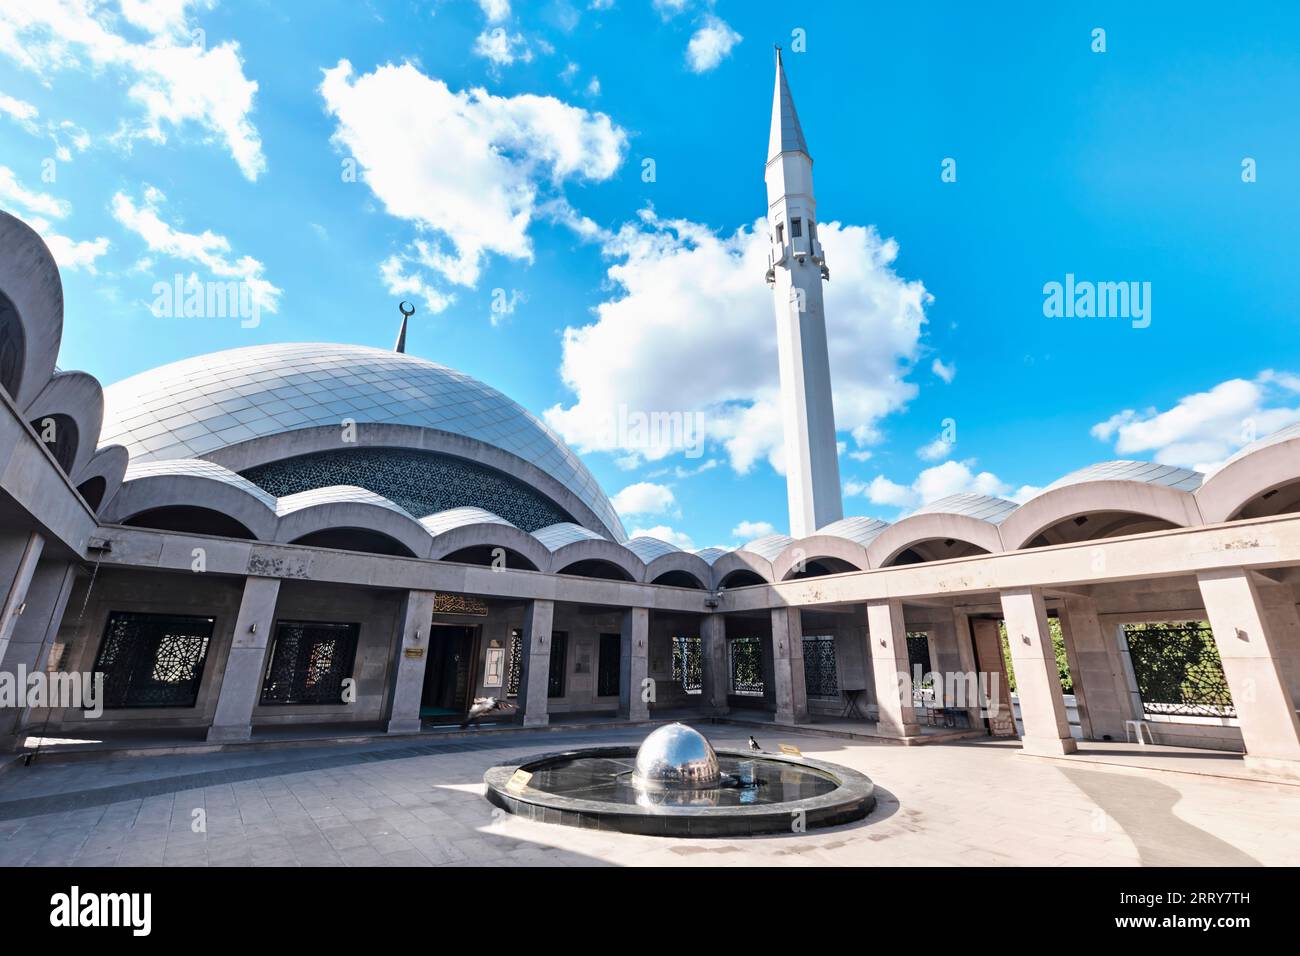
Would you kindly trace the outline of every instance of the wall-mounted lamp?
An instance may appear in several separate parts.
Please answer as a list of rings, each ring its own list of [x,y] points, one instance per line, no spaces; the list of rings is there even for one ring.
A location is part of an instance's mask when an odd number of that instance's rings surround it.
[[[17,617],[24,613],[27,606],[27,602],[23,600],[18,606],[15,613]]]
[[[249,633],[256,634],[258,630],[258,623],[252,623],[249,628]]]

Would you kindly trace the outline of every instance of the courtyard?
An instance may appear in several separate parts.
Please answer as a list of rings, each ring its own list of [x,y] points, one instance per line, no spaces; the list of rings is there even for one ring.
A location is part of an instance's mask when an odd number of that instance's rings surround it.
[[[910,746],[802,733],[797,729],[700,724],[715,747],[743,748],[751,731],[768,752],[789,743],[807,756],[861,770],[877,783],[878,807],[861,823],[791,835],[716,840],[652,838],[537,824],[501,813],[483,798],[482,774],[488,767],[545,751],[636,742],[645,728],[553,729],[546,731],[474,731],[446,737],[414,736],[363,744],[229,749],[209,754],[74,754],[40,757],[29,767],[15,765],[0,776],[0,866],[624,866],[745,865],[768,866],[1225,866],[1294,865],[1300,861],[1300,787],[1231,778],[1233,757],[1190,751],[1122,751],[1123,767],[1095,748],[1061,759],[1023,755],[1015,741],[981,740]]]

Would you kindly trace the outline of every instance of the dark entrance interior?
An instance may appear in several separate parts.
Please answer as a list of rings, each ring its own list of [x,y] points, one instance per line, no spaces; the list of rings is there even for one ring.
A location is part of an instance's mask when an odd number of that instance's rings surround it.
[[[473,691],[473,672],[477,641],[478,628],[471,626],[434,625],[430,631],[429,658],[426,666],[420,712],[421,718],[444,722],[459,722],[468,711]]]

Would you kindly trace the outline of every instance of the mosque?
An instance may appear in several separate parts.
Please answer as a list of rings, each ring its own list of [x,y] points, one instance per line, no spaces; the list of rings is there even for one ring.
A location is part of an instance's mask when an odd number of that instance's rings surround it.
[[[170,735],[234,745],[298,731],[405,734],[460,724],[476,697],[510,702],[494,719],[526,728],[567,721],[643,722],[670,717],[850,727],[909,744],[966,735],[1012,735],[1028,753],[1067,755],[1083,740],[1135,738],[1239,753],[1249,773],[1300,779],[1300,616],[1300,425],[1261,438],[1210,474],[1146,462],[1108,461],[1069,473],[1023,504],[970,494],[939,500],[894,523],[843,514],[821,286],[832,274],[818,238],[811,155],[778,52],[766,174],[771,250],[766,279],[773,291],[785,428],[790,530],[729,550],[685,551],[652,537],[629,538],[607,496],[573,450],[533,414],[487,383],[404,351],[325,343],[259,345],[184,359],[103,388],[90,374],[56,368],[64,320],[60,273],[44,242],[22,220],[0,213],[0,672],[103,675],[102,711],[53,704],[0,708],[0,747],[21,752],[29,738]],[[1063,645],[1071,693],[1065,693],[1054,634]]]

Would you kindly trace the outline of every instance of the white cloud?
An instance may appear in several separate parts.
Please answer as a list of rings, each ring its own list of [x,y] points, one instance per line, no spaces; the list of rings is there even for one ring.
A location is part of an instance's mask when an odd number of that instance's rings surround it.
[[[687,6],[690,0],[653,0],[654,7],[665,20],[669,19],[681,13]]]
[[[45,193],[29,189],[20,182],[14,172],[8,166],[0,166],[0,202],[18,205],[32,213],[57,219],[66,217],[71,210],[70,204],[66,201]]]
[[[882,476],[876,476],[870,483],[864,483],[851,480],[845,482],[844,491],[846,496],[864,495],[874,504],[898,507],[905,507],[915,503],[915,494],[912,489],[894,482]]]
[[[1023,485],[1013,493],[1005,497],[1018,504],[1022,504],[1042,492],[1043,488],[1039,486]]]
[[[52,195],[27,188],[10,168],[0,165],[0,206],[21,207],[16,210],[30,227],[43,239],[59,267],[64,270],[84,270],[94,275],[96,261],[108,251],[111,242],[104,236],[89,240],[75,240],[59,233],[46,217],[62,220],[72,212],[70,203]]]
[[[115,19],[105,7],[90,0],[44,0],[38,3],[11,2],[0,4],[0,52],[49,83],[53,74],[65,69],[113,70],[128,81],[128,98],[143,108],[143,123],[123,127],[121,138],[127,142],[140,138],[166,143],[166,130],[194,122],[225,145],[247,179],[256,180],[266,167],[259,134],[250,118],[258,85],[245,77],[236,42],[226,42],[213,46],[195,42],[187,31],[187,8],[196,4],[187,0],[129,0],[123,8],[124,18],[149,34],[148,42],[136,43],[111,30]]]
[[[925,461],[937,461],[947,457],[951,454],[952,444],[940,437],[916,450],[917,455]]]
[[[440,313],[454,303],[455,296],[446,294],[428,284],[421,275],[407,272],[405,266],[406,260],[398,255],[393,255],[381,262],[379,267],[381,276],[387,291],[394,295],[413,295],[422,298],[430,311],[435,314]]]
[[[190,6],[200,6],[209,10],[216,5],[216,0],[121,0],[121,13],[132,24],[150,33],[157,34],[186,32],[188,13],[186,8]]]
[[[1001,496],[1010,491],[1010,487],[995,475],[989,471],[974,472],[975,460],[965,461],[950,460],[934,467],[923,470],[912,485],[923,505],[954,494],[969,493],[992,496]]]
[[[248,255],[232,258],[231,244],[227,238],[207,230],[198,234],[184,232],[162,219],[159,210],[166,197],[154,187],[145,186],[143,201],[139,204],[122,192],[115,193],[111,203],[112,214],[119,223],[142,238],[150,251],[204,266],[213,276],[241,281],[248,285],[261,309],[273,313],[277,311],[282,290],[266,279],[264,264]]]
[[[581,451],[637,452],[653,460],[674,451],[668,444],[649,449],[622,443],[616,423],[620,405],[633,412],[701,412],[707,439],[725,446],[733,469],[744,474],[763,458],[782,469],[783,435],[771,290],[762,281],[769,249],[764,220],[722,237],[691,221],[660,221],[648,210],[640,221],[608,234],[563,207],[556,212],[583,235],[601,239],[604,252],[614,260],[607,272],[614,293],[596,308],[593,324],[565,329],[561,375],[576,399],[546,410],[545,420]],[[858,449],[879,439],[877,422],[912,398],[917,388],[902,377],[917,353],[928,295],[920,282],[905,282],[892,271],[897,245],[880,239],[874,229],[831,222],[819,224],[819,234],[834,272],[834,281],[824,286],[836,420],[840,429],[853,435]],[[690,375],[664,373],[689,368]]]
[[[593,76],[587,86],[586,89],[587,94],[594,97],[599,96],[601,92],[601,85],[598,77]]]
[[[966,461],[951,460],[923,470],[910,485],[899,484],[879,474],[869,483],[847,481],[843,489],[848,496],[863,495],[874,504],[902,508],[914,508],[958,493],[971,493],[992,496],[1006,496],[1011,487],[989,471],[974,471],[975,461],[971,459]],[[1025,486],[1019,493],[1029,494],[1036,490]]]
[[[694,550],[694,542],[687,533],[677,531],[667,525],[658,525],[647,528],[636,528],[631,531],[629,537],[652,537],[672,544],[684,550]]]
[[[491,23],[501,22],[509,18],[511,11],[511,6],[509,0],[479,0],[479,5],[486,19]]]
[[[529,262],[533,258],[529,231],[544,193],[555,194],[566,180],[597,181],[610,178],[624,159],[627,135],[604,114],[573,107],[551,96],[521,95],[501,98],[480,89],[453,93],[444,82],[424,75],[411,64],[381,66],[369,74],[354,75],[351,64],[344,60],[325,72],[320,91],[336,125],[333,142],[358,162],[365,182],[389,214],[412,223],[420,236],[412,244],[411,258],[455,285],[476,286],[486,256],[491,253]]]
[[[533,55],[521,33],[511,34],[500,26],[479,33],[472,50],[475,54],[486,59],[495,66],[509,66],[516,62],[531,62]]]
[[[1150,456],[1160,463],[1210,471],[1240,447],[1300,419],[1300,408],[1286,404],[1300,385],[1300,378],[1290,373],[1265,370],[1253,380],[1229,379],[1207,390],[1185,396],[1163,412],[1153,408],[1142,411],[1126,409],[1093,426],[1090,434],[1102,441],[1113,441],[1117,454]]]
[[[676,501],[674,494],[668,486],[647,481],[643,481],[625,487],[613,497],[612,504],[621,516],[670,514],[675,509]]]
[[[109,250],[111,241],[105,237],[80,241],[49,231],[41,220],[32,220],[28,222],[42,237],[61,270],[84,270],[92,274],[96,274],[95,262]]]
[[[31,103],[0,93],[0,112],[8,116],[29,132],[36,133],[39,128],[35,122],[38,115],[38,109]]]
[[[696,73],[707,72],[717,67],[731,52],[734,46],[743,39],[727,22],[710,14],[688,42],[686,60],[691,70]]]
[[[769,522],[743,520],[731,530],[731,535],[746,542],[756,540],[776,533],[775,527]]]
[[[954,380],[956,373],[956,369],[955,364],[945,364],[940,358],[935,358],[931,367],[932,372],[946,383],[949,384]]]

